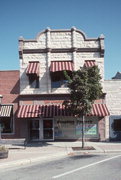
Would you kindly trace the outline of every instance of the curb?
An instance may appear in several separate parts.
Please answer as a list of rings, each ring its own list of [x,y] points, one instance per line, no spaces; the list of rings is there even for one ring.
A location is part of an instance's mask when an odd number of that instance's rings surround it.
[[[41,163],[46,162],[50,162],[48,161],[59,159],[63,157],[67,157],[67,154],[63,153],[62,154],[58,154],[53,156],[45,157],[46,156],[42,157],[32,158],[28,159],[24,159],[13,161],[2,163],[0,165],[0,169],[9,168],[17,166],[22,166],[23,165],[35,163],[40,162]]]
[[[100,154],[113,153],[121,153],[121,150],[103,150],[101,151],[74,151],[76,152],[73,151],[68,154],[68,155],[72,156],[85,155],[89,155]]]

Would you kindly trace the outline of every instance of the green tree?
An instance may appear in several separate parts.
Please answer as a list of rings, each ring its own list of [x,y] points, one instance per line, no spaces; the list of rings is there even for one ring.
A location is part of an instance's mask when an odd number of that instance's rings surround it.
[[[85,121],[84,119],[87,114],[91,114],[90,113],[92,106],[92,105],[96,99],[100,98],[100,97],[102,94],[102,87],[100,82],[101,78],[98,67],[96,66],[95,66],[87,68],[87,67],[80,68],[79,70],[72,72],[72,77],[68,76],[67,72],[65,70],[64,72],[66,79],[68,79],[68,86],[70,90],[70,99],[66,101],[64,101],[64,104],[67,109],[77,117],[82,117],[82,148],[84,148],[84,127]]]

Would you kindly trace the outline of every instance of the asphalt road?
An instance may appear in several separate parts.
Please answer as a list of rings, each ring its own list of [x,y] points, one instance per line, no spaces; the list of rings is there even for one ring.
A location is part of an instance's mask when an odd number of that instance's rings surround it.
[[[62,180],[121,180],[121,154],[101,154],[97,155],[80,155],[72,157],[65,158],[60,160],[51,161],[47,163],[39,164],[28,165],[20,167],[1,170],[0,171],[0,180],[55,180],[53,179]]]

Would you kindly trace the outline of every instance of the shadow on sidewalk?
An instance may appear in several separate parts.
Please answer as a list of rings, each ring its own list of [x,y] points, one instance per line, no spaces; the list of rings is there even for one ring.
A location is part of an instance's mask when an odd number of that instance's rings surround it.
[[[26,147],[39,147],[50,146],[53,145],[49,142],[50,143],[46,142],[28,142],[26,145]]]

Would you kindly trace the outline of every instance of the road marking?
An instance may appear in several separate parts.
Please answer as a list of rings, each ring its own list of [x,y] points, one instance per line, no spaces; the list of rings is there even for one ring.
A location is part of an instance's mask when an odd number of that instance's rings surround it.
[[[52,179],[56,179],[61,177],[64,176],[71,174],[78,171],[92,166],[105,162],[116,158],[121,157],[121,155],[118,155],[116,156],[102,160],[94,163],[92,163],[88,165],[82,167],[69,171],[62,174],[57,175],[52,177]]]

